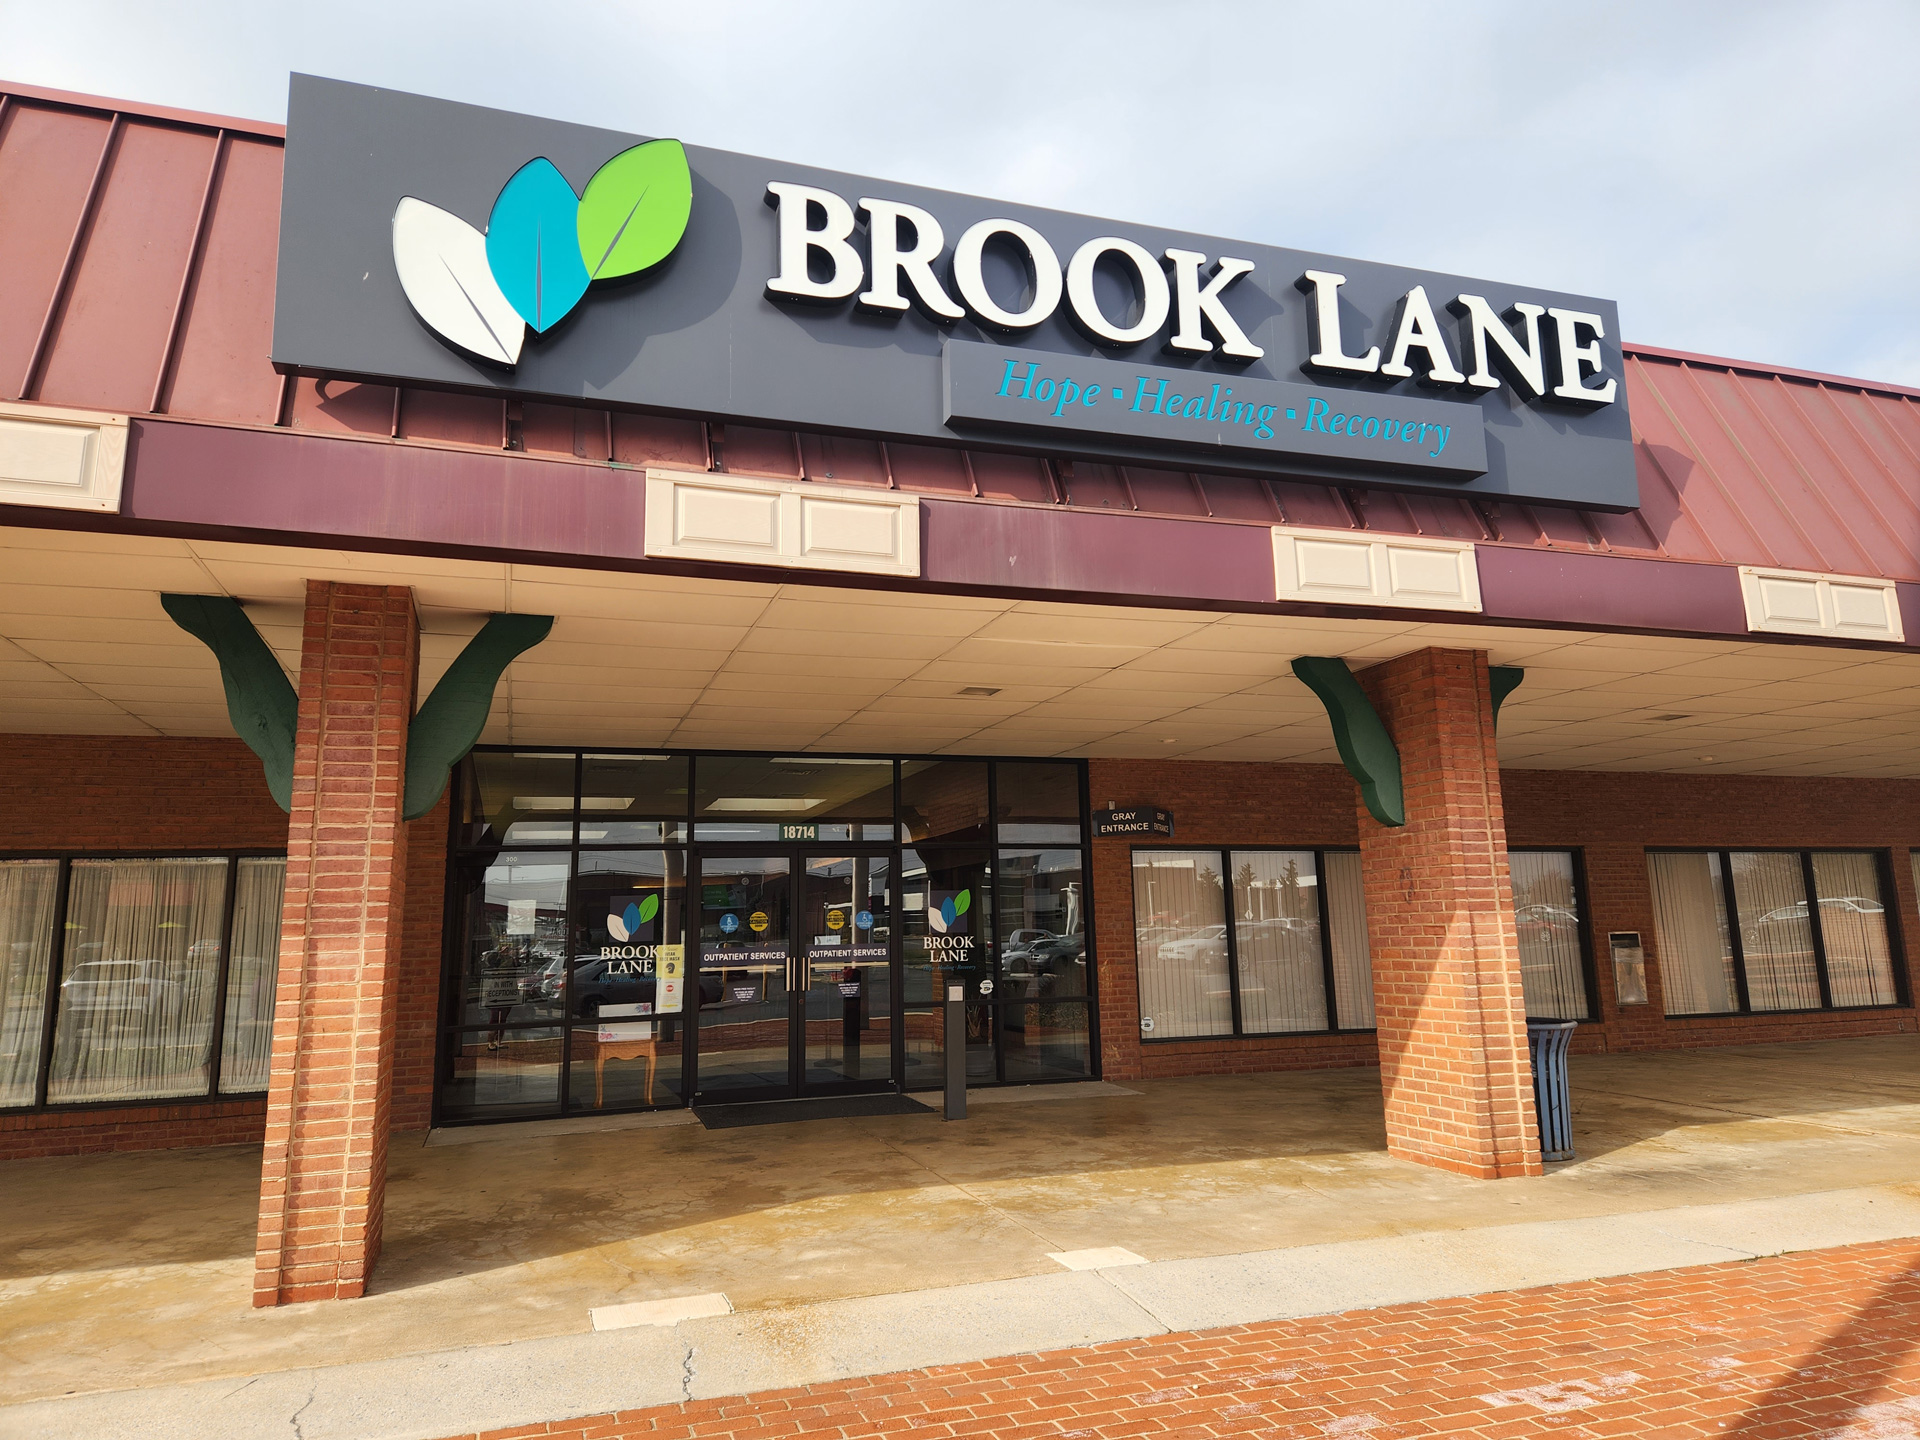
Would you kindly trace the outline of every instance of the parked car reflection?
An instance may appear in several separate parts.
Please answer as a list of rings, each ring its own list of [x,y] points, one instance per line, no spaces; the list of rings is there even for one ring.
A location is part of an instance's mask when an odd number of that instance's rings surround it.
[[[597,1020],[604,1006],[655,1002],[656,976],[640,972],[639,962],[629,959],[578,956],[573,967],[573,1018],[591,1022]],[[528,1000],[537,1004],[558,1004],[565,981],[563,962],[555,961],[533,978]],[[704,973],[698,977],[700,1005],[717,1004],[721,997],[720,978]]]

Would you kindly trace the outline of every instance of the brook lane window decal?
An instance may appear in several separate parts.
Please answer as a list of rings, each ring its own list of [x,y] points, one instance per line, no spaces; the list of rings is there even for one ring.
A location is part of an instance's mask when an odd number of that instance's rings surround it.
[[[686,231],[691,208],[691,177],[684,149],[678,140],[662,139],[631,147],[602,164],[578,198],[558,168],[544,156],[527,162],[509,178],[495,200],[484,233],[456,215],[410,195],[399,202],[392,221],[393,259],[400,283],[418,317],[444,341],[477,358],[509,368],[518,364],[528,325],[538,334],[549,331],[575,309],[592,284],[637,275],[671,254]]]

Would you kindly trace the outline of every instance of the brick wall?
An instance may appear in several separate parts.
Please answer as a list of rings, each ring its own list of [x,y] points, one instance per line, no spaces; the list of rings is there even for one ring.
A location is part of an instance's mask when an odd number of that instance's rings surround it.
[[[267,793],[259,761],[239,740],[127,737],[0,735],[0,853],[114,852],[134,850],[193,851],[284,847],[287,818]],[[82,1108],[34,1113],[0,1111],[0,1159],[260,1141],[264,1122],[264,1101],[250,1098]]]
[[[1509,845],[1582,850],[1603,1020],[1577,1032],[1576,1051],[1680,1048],[1920,1031],[1913,1008],[1798,1015],[1668,1019],[1662,1013],[1645,846],[1865,848],[1890,852],[1901,950],[1911,995],[1920,991],[1920,920],[1907,849],[1920,844],[1920,782],[1508,770],[1501,773]],[[1176,844],[1292,847],[1355,845],[1354,784],[1338,765],[1254,765],[1096,760],[1089,763],[1092,805],[1160,805],[1176,812]],[[1373,1035],[1268,1037],[1141,1044],[1132,924],[1131,839],[1095,840],[1091,862],[1100,999],[1103,1074],[1113,1080],[1210,1073],[1244,1073],[1376,1063]],[[1638,930],[1648,947],[1650,1004],[1622,1010],[1615,1001],[1605,935]]]

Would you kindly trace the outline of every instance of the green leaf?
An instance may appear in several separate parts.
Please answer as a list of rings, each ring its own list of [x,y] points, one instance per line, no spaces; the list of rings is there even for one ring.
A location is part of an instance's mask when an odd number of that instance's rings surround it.
[[[683,146],[678,140],[657,140],[627,149],[606,162],[590,179],[576,215],[581,258],[594,281],[634,274],[655,264],[672,252],[686,230],[691,208],[691,178]]]
[[[642,924],[651,921],[658,912],[660,903],[659,896],[651,894],[643,898],[638,908],[638,914]]]
[[[954,899],[954,904],[956,915],[965,915],[970,908],[971,898],[970,889],[962,889]]]

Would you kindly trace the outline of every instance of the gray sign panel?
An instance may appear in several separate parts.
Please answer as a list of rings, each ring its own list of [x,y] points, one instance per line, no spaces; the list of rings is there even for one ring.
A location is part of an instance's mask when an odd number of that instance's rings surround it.
[[[488,364],[444,343],[410,306],[393,258],[395,207],[411,196],[483,230],[507,180],[532,159],[547,157],[578,196],[603,164],[645,138],[313,77],[294,76],[290,101],[273,347],[275,365],[301,373],[421,384],[782,427],[939,443],[1036,445],[1061,455],[1416,488],[1443,493],[1629,510],[1638,502],[1615,305],[1602,300],[1067,214],[689,146],[693,204],[684,235],[667,258],[620,282],[597,281],[563,321],[527,337],[512,368]],[[780,212],[767,201],[773,182],[918,206],[939,221],[947,243],[930,270],[954,294],[954,241],[979,221],[1002,218],[1033,227],[1064,263],[1091,240],[1117,236],[1157,258],[1172,248],[1251,262],[1253,269],[1219,291],[1219,302],[1264,356],[1248,362],[1168,350],[1172,323],[1131,346],[1097,342],[1064,299],[1045,320],[1010,337],[967,316],[942,322],[920,306],[879,312],[852,299],[812,304],[770,296],[767,283],[780,273]],[[1340,343],[1345,354],[1390,353],[1410,290],[1421,287],[1457,367],[1473,370],[1470,324],[1448,306],[1459,295],[1479,296],[1500,316],[1518,304],[1591,315],[1599,322],[1582,383],[1619,382],[1614,403],[1596,405],[1533,397],[1504,373],[1490,391],[1373,374],[1313,371],[1315,298],[1297,287],[1308,270],[1339,273]],[[1159,431],[1122,407],[1008,430],[1003,420],[949,391],[978,345],[1006,357],[1010,344],[1042,367],[1116,373],[1131,405],[1135,379],[1150,375],[1189,399],[1219,387],[1304,416],[1317,396],[1348,424],[1267,439],[1158,416]],[[1019,308],[1036,285],[1027,263],[1003,244],[990,244],[979,262],[985,285],[1004,307]],[[1144,307],[1139,285],[1107,258],[1090,273],[1091,293],[1109,317]],[[1552,319],[1538,321],[1548,387],[1563,382]],[[1445,448],[1405,441],[1407,421],[1448,431]],[[870,266],[870,236],[861,228],[847,243]],[[1395,425],[1392,441],[1364,431],[1367,418]]]

